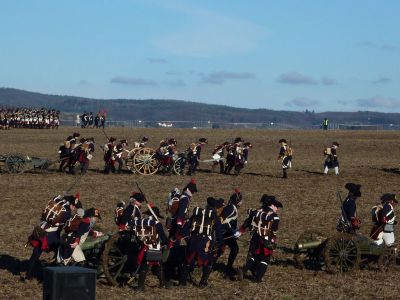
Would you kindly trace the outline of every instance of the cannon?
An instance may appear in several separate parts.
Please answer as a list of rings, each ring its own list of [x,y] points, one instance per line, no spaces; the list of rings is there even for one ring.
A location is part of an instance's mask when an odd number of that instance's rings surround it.
[[[341,273],[359,269],[363,266],[368,266],[374,263],[380,271],[387,271],[392,265],[396,263],[396,248],[392,247],[387,247],[383,244],[378,246],[372,239],[361,234],[341,232],[339,232],[328,238],[318,232],[310,230],[305,232],[300,235],[294,246],[294,261],[297,268],[305,268],[317,270],[322,269],[330,273]]]
[[[58,161],[53,161],[45,158],[33,157],[17,153],[12,154],[0,154],[0,163],[3,163],[2,169],[9,173],[14,174],[20,174],[26,171],[33,170],[46,170],[53,164]]]

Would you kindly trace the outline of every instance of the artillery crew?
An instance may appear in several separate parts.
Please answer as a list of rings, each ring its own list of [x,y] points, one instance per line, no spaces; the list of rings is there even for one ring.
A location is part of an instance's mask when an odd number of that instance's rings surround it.
[[[264,194],[261,199],[262,207],[259,209],[250,211],[249,215],[239,230],[243,233],[248,227],[252,232],[252,236],[250,242],[248,254],[249,254],[248,258],[243,268],[239,269],[239,280],[243,280],[245,277],[247,272],[251,270],[255,276],[254,280],[257,282],[261,282],[266,271],[276,245],[276,236],[278,229],[280,220],[278,214],[278,210],[283,207],[282,205],[275,197]]]
[[[76,214],[69,219],[66,223],[64,229],[66,236],[63,243],[60,247],[58,253],[57,259],[58,263],[65,265],[69,265],[71,258],[78,265],[84,266],[86,259],[84,254],[81,248],[81,246],[86,240],[90,234],[95,238],[99,237],[104,234],[100,232],[93,229],[98,219],[102,220],[98,209],[94,208],[90,208],[84,211],[78,209]]]
[[[207,205],[205,209],[196,206],[189,221],[190,233],[183,271],[181,274],[180,285],[186,285],[189,270],[194,268],[195,261],[197,262],[197,266],[202,268],[202,275],[199,283],[199,287],[206,287],[208,284],[208,279],[211,273],[214,262],[214,252],[217,251],[217,256],[222,255],[225,246],[222,236],[222,231],[220,219],[218,218],[217,209],[222,208],[223,206],[223,199],[216,199],[210,196],[207,200]]]
[[[241,205],[243,201],[243,197],[238,187],[230,197],[228,205],[223,208],[219,216],[221,220],[223,234],[225,245],[229,247],[230,251],[226,268],[226,274],[232,279],[235,273],[234,270],[233,265],[237,256],[239,252],[239,247],[237,241],[241,234],[239,230],[237,225],[238,213],[238,209]]]
[[[395,194],[386,193],[382,195],[381,200],[381,205],[378,210],[373,210],[376,215],[376,226],[372,227],[375,232],[370,233],[374,233],[377,245],[384,243],[388,247],[393,246],[395,242],[394,227],[397,223],[395,213],[395,206],[398,202]]]
[[[280,139],[279,142],[280,143],[280,147],[279,154],[277,159],[282,161],[283,178],[286,179],[288,178],[287,174],[287,170],[291,168],[293,152],[293,150],[287,143],[286,139]]]
[[[225,143],[216,145],[212,153],[213,155],[212,157],[214,161],[213,166],[213,167],[219,165],[221,175],[223,173],[224,173],[225,168],[224,157],[224,153],[228,146],[229,146],[229,142],[223,142]]]
[[[32,254],[29,260],[27,273],[26,274],[25,279],[32,279],[35,275],[35,271],[39,263],[39,259],[43,251],[57,253],[60,241],[60,235],[65,223],[71,216],[73,212],[79,205],[79,196],[64,196],[60,195],[48,201],[46,206],[42,213],[39,225],[34,227],[32,234],[28,237],[28,242],[33,248]]]
[[[330,169],[334,169],[335,175],[339,175],[339,163],[337,155],[337,150],[339,146],[339,142],[333,142],[332,145],[324,150],[325,159],[324,168],[324,175],[328,174],[328,170]]]
[[[208,143],[207,139],[205,138],[200,138],[198,142],[198,144],[193,143],[189,146],[187,158],[189,163],[189,169],[187,175],[191,175],[195,174],[196,171],[199,164],[200,160],[201,151],[203,146]]]
[[[145,280],[149,267],[156,267],[156,273],[159,280],[159,286],[162,287],[165,285],[164,274],[162,263],[162,248],[168,246],[168,240],[166,236],[162,225],[159,220],[164,218],[161,214],[158,207],[153,207],[149,206],[149,209],[143,213],[143,217],[141,219],[135,218],[132,225],[140,244],[140,248],[137,259],[137,264],[139,265],[138,288],[139,291],[145,291]]]
[[[360,191],[361,185],[353,183],[347,183],[344,187],[348,190],[348,194],[343,202],[341,208],[342,210],[341,215],[338,221],[337,228],[338,231],[345,232],[353,233],[360,228],[361,220],[357,216],[356,199],[362,196]]]

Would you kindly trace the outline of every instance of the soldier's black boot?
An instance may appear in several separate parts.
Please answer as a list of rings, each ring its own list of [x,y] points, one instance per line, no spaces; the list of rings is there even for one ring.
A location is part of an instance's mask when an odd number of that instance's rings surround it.
[[[167,286],[165,278],[164,270],[163,269],[162,264],[157,268],[156,273],[159,280],[159,287],[162,288],[162,287],[169,288],[169,286]]]
[[[204,265],[202,272],[202,276],[199,283],[199,287],[202,288],[206,287],[208,284],[208,280],[210,273],[211,275],[212,267],[205,267]]]
[[[179,285],[182,286],[186,286],[187,284],[187,280],[189,272],[189,267],[191,266],[185,265],[184,265],[181,271],[180,277],[179,280]]]
[[[224,165],[223,161],[221,161],[220,159],[219,163],[220,169],[220,173],[224,173],[224,168],[225,170]]]
[[[148,270],[141,270],[139,273],[138,283],[138,287],[137,290],[140,291],[144,291],[145,289],[145,282],[147,271]]]
[[[261,282],[264,275],[267,270],[268,266],[267,262],[261,261],[258,265],[256,269],[256,274],[255,281],[257,282]]]
[[[249,271],[253,267],[255,263],[254,259],[250,257],[247,261],[245,265],[241,268],[238,269],[238,280],[241,281],[243,280],[246,275],[247,271]]]
[[[286,179],[288,178],[287,173],[287,169],[283,169],[283,178]]]

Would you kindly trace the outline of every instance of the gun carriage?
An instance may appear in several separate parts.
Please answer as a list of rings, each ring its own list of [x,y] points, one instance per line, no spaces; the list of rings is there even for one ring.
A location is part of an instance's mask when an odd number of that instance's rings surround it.
[[[0,154],[0,163],[2,163],[2,167],[0,164],[0,169],[4,169],[6,172],[14,174],[20,174],[26,171],[37,170],[46,170],[53,164],[58,161],[53,161],[45,158],[33,157],[17,153],[13,154]]]
[[[387,247],[383,244],[378,246],[372,239],[361,234],[355,233],[338,232],[329,238],[315,231],[307,231],[300,235],[294,246],[294,260],[297,267],[301,269],[303,268],[314,269],[314,270],[323,269],[330,273],[341,273],[359,269],[364,266],[368,266],[374,263],[380,271],[387,271],[390,267],[396,263],[396,249],[393,247]]]
[[[168,166],[163,165],[162,155],[155,150],[151,148],[135,148],[131,150],[125,150],[123,156],[127,169],[134,173],[142,175],[152,175],[158,172],[171,172],[177,175],[183,175],[186,164],[186,152],[177,153],[172,156],[172,164]]]

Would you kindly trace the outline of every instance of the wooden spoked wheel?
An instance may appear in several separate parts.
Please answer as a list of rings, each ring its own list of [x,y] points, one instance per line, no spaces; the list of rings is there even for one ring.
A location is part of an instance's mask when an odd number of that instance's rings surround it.
[[[133,159],[134,163],[134,167],[136,172],[142,175],[150,175],[155,174],[158,170],[160,162],[157,159],[155,150],[154,150],[150,148],[142,148],[137,151]]]
[[[135,154],[142,148],[135,148],[131,150],[126,154],[126,157],[124,157],[126,166],[128,170],[132,171],[130,172],[135,172],[134,159]]]
[[[128,259],[128,255],[124,251],[121,246],[120,239],[120,234],[114,234],[105,244],[104,251],[102,255],[102,267],[108,283],[113,286],[117,286],[122,284],[124,273],[123,273],[125,265]]]
[[[25,164],[26,162],[23,156],[18,154],[16,155],[10,155],[6,157],[5,164],[6,168],[9,173],[23,173],[25,169]]]
[[[347,272],[353,270],[359,269],[360,266],[361,256],[360,248],[357,242],[354,234],[344,233],[339,233],[332,237],[328,239],[327,244],[324,251],[324,259],[326,270],[331,273],[340,273]]]

